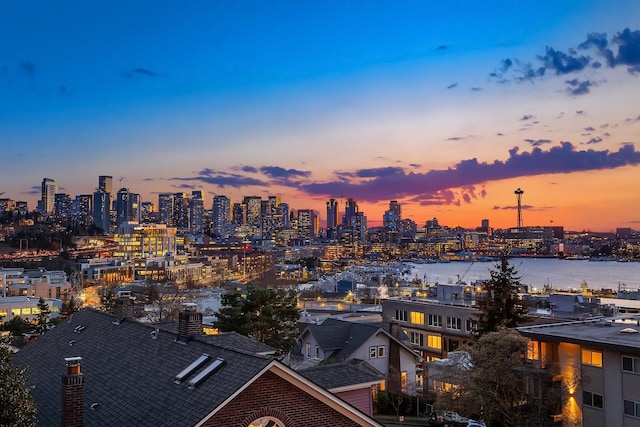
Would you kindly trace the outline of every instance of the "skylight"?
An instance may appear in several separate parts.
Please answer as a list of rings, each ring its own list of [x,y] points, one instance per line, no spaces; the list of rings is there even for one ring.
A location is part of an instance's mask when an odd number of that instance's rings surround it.
[[[204,369],[192,379],[189,382],[189,388],[195,388],[200,384],[206,379],[218,370],[226,363],[224,359],[218,357],[216,360]]]
[[[175,376],[175,383],[180,384],[186,377],[190,375],[196,370],[206,363],[211,357],[211,356],[205,353],[203,354],[197,359],[188,366],[185,369]]]

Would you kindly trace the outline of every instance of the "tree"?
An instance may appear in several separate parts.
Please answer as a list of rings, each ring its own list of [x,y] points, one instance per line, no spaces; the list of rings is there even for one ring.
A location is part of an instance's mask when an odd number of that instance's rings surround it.
[[[217,319],[215,326],[221,331],[226,332],[233,331],[248,336],[273,347],[284,353],[294,345],[296,337],[296,325],[300,315],[297,309],[297,295],[292,291],[286,291],[282,289],[265,289],[251,285],[248,289],[247,295],[243,296],[236,292],[223,295],[221,302],[223,307],[216,313]]]
[[[515,331],[502,328],[497,331],[487,333],[479,338],[475,344],[468,349],[468,359],[450,367],[447,373],[450,380],[455,385],[448,391],[439,393],[436,402],[436,408],[453,410],[463,415],[473,418],[483,418],[488,426],[534,426],[543,425],[552,418],[546,414],[537,413],[526,403],[526,389],[522,370],[524,366],[527,340]]]
[[[12,364],[12,352],[6,340],[2,339],[0,343],[0,426],[14,426],[19,427],[36,426],[37,422],[36,418],[37,408],[31,396],[31,388],[26,387],[25,369],[17,367]]]
[[[20,316],[16,316],[4,323],[4,330],[11,332],[9,333],[15,337],[20,336],[25,333],[29,333],[33,330],[33,325],[26,320]]]
[[[49,305],[45,302],[44,298],[40,297],[37,306],[38,309],[37,320],[35,328],[35,332],[38,334],[43,334],[49,329],[50,325],[50,313]]]
[[[498,330],[498,328],[503,327],[509,328],[518,326],[523,320],[526,313],[526,309],[518,295],[518,289],[521,285],[520,280],[514,267],[509,264],[506,256],[502,256],[500,264],[495,269],[490,271],[491,278],[484,285],[483,294],[477,298],[477,305],[480,310],[478,317],[478,334],[480,335]]]
[[[64,301],[62,305],[62,317],[67,318],[75,313],[79,310],[79,306],[78,302],[73,295],[72,295],[68,301]]]

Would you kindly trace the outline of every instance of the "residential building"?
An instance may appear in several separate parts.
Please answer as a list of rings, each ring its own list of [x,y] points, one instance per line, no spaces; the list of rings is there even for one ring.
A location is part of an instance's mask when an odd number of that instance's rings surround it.
[[[133,222],[126,222],[120,224],[114,236],[114,242],[117,246],[114,256],[126,259],[141,258],[152,256],[156,257],[159,256],[163,257],[167,255],[176,253],[176,229],[172,227],[168,227],[164,224],[141,224]]]
[[[44,213],[54,213],[55,194],[58,193],[58,187],[54,179],[48,178],[44,178],[41,185],[41,211]]]
[[[161,193],[158,197],[158,202],[159,222],[169,227],[174,226],[174,195],[171,193]]]
[[[93,221],[95,225],[107,233],[111,233],[111,218],[110,214],[111,196],[109,192],[98,189],[93,195]]]
[[[133,221],[137,222],[134,218],[134,205],[132,195],[127,188],[122,188],[117,192],[116,207],[116,227],[123,223]]]
[[[246,208],[245,223],[256,226],[260,226],[261,207],[262,205],[261,201],[261,197],[257,196],[244,196],[243,203]]]
[[[193,233],[199,234],[204,232],[204,192],[200,190],[192,190],[192,196],[189,202],[189,230]]]
[[[336,230],[338,223],[338,210],[339,208],[337,200],[332,198],[326,202],[327,218],[326,228],[327,230],[327,237],[331,239],[336,238]]]
[[[53,212],[56,218],[60,220],[71,220],[73,211],[73,206],[72,201],[69,195],[64,193],[56,193],[54,196],[54,207]]]
[[[93,196],[90,194],[85,194],[81,195],[76,195],[73,205],[73,218],[79,223],[85,225],[90,225],[93,221]]]
[[[188,196],[183,192],[173,194],[173,226],[181,230],[185,230],[189,229],[189,201]]]
[[[213,200],[213,204],[212,208],[213,212],[213,232],[216,236],[225,237],[229,237],[229,234],[226,232],[231,221],[230,212],[230,200],[227,196],[221,195],[216,195]]]

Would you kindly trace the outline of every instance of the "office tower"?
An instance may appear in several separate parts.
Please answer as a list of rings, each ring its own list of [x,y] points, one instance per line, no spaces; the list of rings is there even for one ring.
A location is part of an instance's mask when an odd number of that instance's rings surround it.
[[[106,233],[111,233],[111,218],[110,214],[111,198],[110,193],[98,189],[93,196],[93,219],[95,225]]]
[[[238,225],[242,225],[246,223],[246,205],[243,203],[234,203],[233,205],[232,216],[232,220],[234,224]]]
[[[174,206],[173,204],[174,211],[174,215],[173,224],[176,228],[181,229],[189,229],[189,202],[187,194],[183,192],[179,193],[174,193]]]
[[[71,219],[72,215],[72,201],[69,195],[64,193],[56,193],[54,196],[54,207],[53,211],[54,215],[57,219],[66,220]]]
[[[348,198],[345,204],[345,214],[343,218],[343,224],[348,225],[353,225],[353,221],[356,214],[358,210],[357,202],[352,198]]]
[[[204,192],[200,190],[193,190],[191,199],[189,202],[189,228],[192,233],[202,233],[204,230]]]
[[[225,236],[224,231],[230,223],[230,199],[223,195],[216,195],[213,200],[213,204],[212,208],[213,212],[213,216],[212,220],[213,224],[213,233],[218,236],[222,237]]]
[[[140,213],[140,222],[148,223],[153,221],[154,213],[156,212],[155,205],[151,202],[139,202],[140,209],[139,207]]]
[[[132,221],[139,223],[141,222],[141,213],[142,215],[141,208],[141,199],[140,194],[136,193],[130,193],[130,197],[132,209]]]
[[[260,226],[260,220],[262,201],[259,196],[244,196],[243,203],[246,207],[246,224]]]
[[[279,203],[276,211],[277,213],[278,214],[282,216],[282,223],[280,228],[284,229],[288,229],[290,227],[289,216],[289,205],[286,203]]]
[[[58,187],[55,180],[48,178],[44,178],[41,185],[41,211],[44,213],[53,213],[54,211],[55,195],[58,191]]]
[[[113,179],[112,176],[99,176],[98,188],[97,190],[111,194],[112,192],[112,183]]]
[[[352,220],[354,231],[359,241],[364,241],[366,237],[367,233],[367,218],[364,214],[364,212],[357,212],[354,216]]]
[[[93,212],[93,198],[91,194],[85,194],[83,195],[76,195],[74,202],[73,211],[73,216],[76,221],[80,224],[85,225],[90,225],[93,220],[92,210]]]
[[[116,205],[116,226],[119,226],[123,223],[131,221],[134,221],[134,213],[132,196],[128,188],[122,188],[117,192]]]
[[[338,223],[338,203],[335,199],[331,198],[330,200],[326,202],[327,218],[327,238],[336,238],[336,230]]]
[[[298,234],[301,238],[310,239],[314,238],[318,235],[319,227],[319,219],[315,211],[308,209],[302,209],[297,211],[298,229]]]
[[[174,199],[173,194],[169,193],[163,193],[158,195],[158,204],[159,222],[168,226],[174,226]]]
[[[266,201],[267,205],[266,204],[267,208],[265,213],[277,213],[277,209],[281,202],[281,200],[280,196],[268,196],[268,200]]]

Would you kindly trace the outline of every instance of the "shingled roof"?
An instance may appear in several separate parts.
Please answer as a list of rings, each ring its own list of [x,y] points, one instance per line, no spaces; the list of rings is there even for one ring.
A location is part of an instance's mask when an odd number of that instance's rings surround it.
[[[238,346],[215,345],[215,340],[204,337],[195,337],[186,343],[176,342],[176,334],[157,329],[152,325],[127,320],[116,324],[110,314],[86,308],[18,351],[13,360],[16,365],[28,367],[28,385],[33,387],[33,395],[38,407],[38,420],[40,425],[61,425],[61,378],[65,371],[65,358],[82,357],[81,370],[85,377],[84,425],[127,425],[146,426],[169,425],[195,425],[271,363],[274,358],[243,350]],[[187,380],[180,383],[174,382],[176,375],[204,354],[209,355],[211,362],[221,357],[225,362],[224,366],[196,387],[189,387]]]
[[[322,365],[318,365],[314,367],[300,370],[298,372],[315,383],[328,390],[333,391],[349,388],[356,386],[371,385],[378,384],[384,381],[385,376],[364,362],[357,360],[352,360],[344,362]]]

